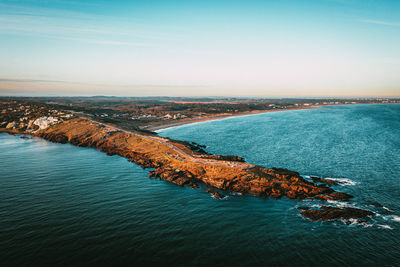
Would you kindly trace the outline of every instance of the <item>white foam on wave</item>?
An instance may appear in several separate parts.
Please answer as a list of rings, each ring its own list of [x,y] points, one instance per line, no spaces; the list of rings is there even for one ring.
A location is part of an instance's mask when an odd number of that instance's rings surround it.
[[[327,200],[328,203],[340,208],[347,207],[357,208],[354,204],[347,202],[343,202],[335,200]]]
[[[369,224],[364,222],[360,224],[364,226],[363,227],[367,228],[375,226],[373,224]]]
[[[381,224],[377,225],[378,227],[382,229],[386,229],[393,230],[393,228],[388,225],[379,225]]]
[[[384,206],[382,206],[383,209],[390,212],[393,212],[393,210],[391,210],[388,208]]]
[[[228,196],[227,195],[222,198],[216,198],[215,196],[211,195],[211,197],[217,200],[222,200],[220,201],[225,200],[226,200],[230,197]]]
[[[340,220],[345,224],[346,224],[350,226],[355,226],[359,225],[364,227],[365,228],[378,227],[376,228],[392,230],[394,229],[389,225],[385,224],[368,223],[364,221],[360,221],[357,219],[349,218],[351,219],[345,220]]]
[[[399,222],[400,222],[400,217],[396,215],[391,215],[391,217],[392,217],[394,221]]]
[[[351,218],[348,220],[351,224],[350,225],[360,224],[357,219]]]
[[[384,215],[377,213],[376,212],[376,216],[380,217],[386,221],[392,218],[391,216]]]
[[[351,218],[347,220],[343,219],[340,221],[342,221],[344,225],[345,224],[349,226],[364,226],[362,227],[366,228],[375,227],[373,226],[375,225],[364,222],[361,222],[356,219],[352,218]],[[350,225],[349,223],[350,221]]]
[[[326,177],[328,178],[324,178],[327,179],[332,180],[339,183],[339,185],[344,186],[356,185],[358,183],[356,182],[355,182],[347,178],[342,178]]]

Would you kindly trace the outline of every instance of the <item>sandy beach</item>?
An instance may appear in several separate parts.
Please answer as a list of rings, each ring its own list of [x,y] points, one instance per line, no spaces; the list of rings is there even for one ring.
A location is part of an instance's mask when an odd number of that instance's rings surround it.
[[[156,131],[164,129],[169,128],[180,126],[188,124],[197,123],[206,121],[222,119],[226,118],[258,114],[271,112],[288,111],[293,110],[314,109],[318,109],[322,107],[320,106],[311,106],[309,107],[303,107],[283,109],[264,110],[260,110],[248,112],[244,112],[233,114],[221,114],[214,116],[208,116],[196,118],[192,118],[184,120],[174,121],[164,121],[143,127],[143,130]]]

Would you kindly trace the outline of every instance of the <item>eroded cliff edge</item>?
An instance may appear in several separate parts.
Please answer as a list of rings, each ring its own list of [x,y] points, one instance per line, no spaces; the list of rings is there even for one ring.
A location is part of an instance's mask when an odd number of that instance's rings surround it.
[[[178,185],[196,188],[201,183],[222,190],[241,193],[248,193],[256,196],[278,198],[285,196],[292,199],[346,200],[353,197],[345,193],[336,192],[325,183],[317,183],[306,180],[296,172],[277,168],[267,168],[247,163],[241,157],[212,155],[196,150],[184,142],[171,140],[154,135],[148,135],[137,132],[129,132],[83,118],[75,118],[57,124],[33,134],[53,142],[62,143],[70,143],[77,146],[92,147],[111,155],[119,155],[145,168],[155,168],[150,172],[149,177],[157,177]],[[344,218],[337,210],[338,217],[332,216],[328,219]],[[311,211],[301,213],[305,216],[311,218]],[[318,219],[316,214],[314,211],[312,219]],[[324,220],[327,216],[318,218]]]

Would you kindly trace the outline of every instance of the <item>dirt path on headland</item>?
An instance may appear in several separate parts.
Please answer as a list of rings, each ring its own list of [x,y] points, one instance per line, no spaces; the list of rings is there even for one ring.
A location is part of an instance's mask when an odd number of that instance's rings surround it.
[[[179,156],[170,155],[179,160],[195,162],[205,164],[217,165],[223,167],[229,167],[245,169],[254,167],[254,165],[246,163],[229,161],[218,160],[208,159],[201,158],[194,155],[191,155],[187,153],[173,144],[168,141],[168,139],[156,136],[152,136],[144,135],[134,132],[129,131],[103,123],[91,120],[92,123],[96,123],[105,127],[111,131],[120,131],[125,133],[129,135],[135,135],[145,139],[157,142],[163,144],[167,146],[173,150],[178,154],[180,154],[180,158]]]

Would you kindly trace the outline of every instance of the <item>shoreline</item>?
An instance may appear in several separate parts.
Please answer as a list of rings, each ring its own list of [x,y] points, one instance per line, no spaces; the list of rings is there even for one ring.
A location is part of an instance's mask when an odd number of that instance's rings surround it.
[[[203,122],[216,120],[243,116],[254,115],[272,112],[291,111],[295,110],[316,109],[321,109],[321,107],[319,106],[312,106],[308,107],[303,107],[295,108],[283,109],[263,110],[247,112],[237,113],[239,114],[219,115],[201,118],[193,119],[186,120],[173,122],[159,125],[150,125],[146,127],[143,128],[143,130],[147,130],[157,132],[160,130],[177,127],[189,124],[193,124]]]
[[[386,103],[358,103],[354,104],[339,104],[319,105],[315,105],[307,107],[302,107],[282,109],[262,110],[248,112],[244,112],[237,114],[223,115],[219,115],[195,119],[191,119],[187,120],[168,123],[164,124],[156,125],[150,125],[141,129],[144,130],[152,131],[157,133],[161,130],[183,126],[185,125],[198,123],[235,117],[254,115],[272,112],[294,111],[297,110],[320,109],[329,109],[330,106],[337,106],[360,105],[371,105],[388,104]]]

